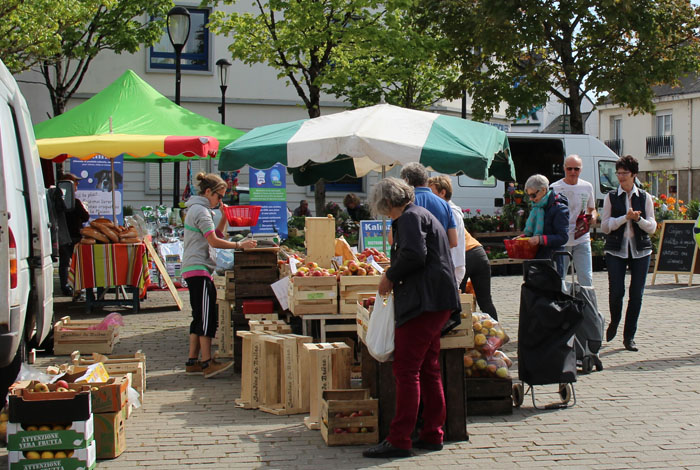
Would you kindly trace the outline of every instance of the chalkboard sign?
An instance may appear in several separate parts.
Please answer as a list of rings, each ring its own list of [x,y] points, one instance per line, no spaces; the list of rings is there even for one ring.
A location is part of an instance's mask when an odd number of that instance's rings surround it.
[[[691,221],[663,221],[661,231],[661,233],[652,282],[654,284],[656,273],[690,274],[690,280],[689,285],[692,285],[692,276],[697,270],[696,262],[698,249],[694,239],[693,227],[695,222]]]

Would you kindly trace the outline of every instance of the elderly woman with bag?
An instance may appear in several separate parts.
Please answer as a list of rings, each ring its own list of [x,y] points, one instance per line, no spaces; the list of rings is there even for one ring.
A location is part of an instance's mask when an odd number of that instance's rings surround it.
[[[373,214],[387,216],[392,219],[391,265],[382,276],[378,288],[380,295],[394,293],[395,336],[393,370],[396,384],[396,414],[391,423],[389,435],[383,442],[362,452],[365,457],[386,458],[410,456],[412,447],[430,450],[442,450],[443,430],[446,412],[439,362],[440,335],[460,323],[460,304],[448,239],[442,224],[427,210],[413,203],[415,197],[413,188],[402,180],[395,178],[382,179],[373,189],[368,202]],[[420,401],[423,405],[423,427],[417,440],[412,442],[411,435],[416,424]]]

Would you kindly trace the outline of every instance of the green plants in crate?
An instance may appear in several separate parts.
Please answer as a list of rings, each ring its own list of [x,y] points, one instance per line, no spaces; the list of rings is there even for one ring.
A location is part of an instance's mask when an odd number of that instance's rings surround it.
[[[605,240],[601,238],[594,238],[592,239],[591,240],[591,251],[593,256],[603,256],[604,254],[604,250]]]

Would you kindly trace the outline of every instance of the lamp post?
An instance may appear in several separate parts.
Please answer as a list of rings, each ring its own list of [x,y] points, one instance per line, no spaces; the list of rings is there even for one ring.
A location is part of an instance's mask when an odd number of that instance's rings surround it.
[[[218,69],[219,75],[221,94],[221,104],[218,110],[221,115],[221,123],[225,125],[225,96],[227,88],[228,70],[232,63],[226,59],[222,58],[216,61],[216,65]]]
[[[175,103],[180,106],[181,65],[181,56],[183,48],[187,42],[190,31],[190,15],[187,9],[180,6],[175,6],[169,11],[167,17],[167,30],[170,41],[175,51],[176,78],[175,95]],[[174,207],[179,207],[180,177],[180,167],[179,162],[174,162]],[[162,188],[162,170],[160,174]]]

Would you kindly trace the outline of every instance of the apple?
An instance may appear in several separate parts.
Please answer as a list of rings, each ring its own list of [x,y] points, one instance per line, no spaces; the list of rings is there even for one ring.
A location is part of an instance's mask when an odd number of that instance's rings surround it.
[[[505,367],[501,367],[496,370],[496,376],[500,378],[507,378],[508,376],[508,369]]]
[[[478,359],[475,364],[477,369],[482,370],[486,369],[487,365],[487,364],[486,360],[482,359]]]
[[[67,392],[70,390],[64,387],[57,387],[56,390],[56,392]]]
[[[314,270],[312,273],[312,276],[317,277],[324,276],[324,273],[322,271],[318,270]]]
[[[333,416],[336,418],[343,418],[345,417],[344,413],[340,412],[338,412]]]
[[[49,392],[49,389],[47,385],[43,383],[37,383],[34,387],[34,391],[42,393]]]
[[[300,277],[305,277],[305,275],[303,271],[297,271],[295,274],[295,276]]]
[[[317,263],[315,262],[308,262],[306,266],[310,269],[317,269],[319,267]]]
[[[348,432],[342,428],[335,428],[333,433],[340,434]]]
[[[58,386],[56,387],[62,387],[68,389],[69,387],[69,385],[67,381],[63,380],[59,380],[54,383]]]
[[[365,433],[369,432],[368,428],[366,427],[362,427],[360,430],[361,433]]]
[[[347,265],[350,272],[354,273],[358,271],[359,267],[358,263],[353,260],[351,260]]]
[[[367,410],[359,410],[358,413],[359,416],[371,416],[371,411]]]
[[[360,416],[359,413],[360,412],[352,412],[349,417],[352,418],[354,418]]]
[[[359,267],[356,272],[357,275],[359,276],[363,276],[367,275],[367,271],[365,268]]]
[[[358,427],[349,427],[348,430],[349,433],[358,433],[360,432],[360,428]]]

